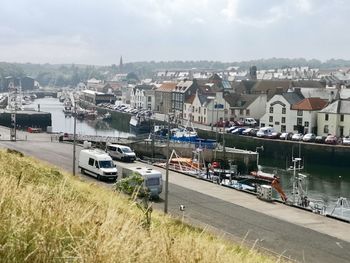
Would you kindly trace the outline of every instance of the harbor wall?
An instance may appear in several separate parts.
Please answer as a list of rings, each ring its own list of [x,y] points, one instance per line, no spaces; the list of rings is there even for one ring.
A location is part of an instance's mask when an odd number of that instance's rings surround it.
[[[261,161],[268,165],[284,168],[290,165],[292,156],[297,157],[302,157],[306,165],[327,165],[345,167],[350,167],[350,147],[341,145],[330,145],[310,143],[276,140],[229,134],[224,134],[225,146],[256,151],[256,148],[263,146],[264,150],[263,151],[259,150]],[[215,138],[216,132],[204,130],[198,130],[199,136],[205,138]],[[218,133],[218,139],[221,144],[223,143],[223,134]]]
[[[48,126],[52,126],[51,117],[51,113],[43,112],[18,111],[16,114],[16,120],[17,128],[25,130],[29,127],[37,128],[41,128],[44,131],[46,131]],[[0,125],[8,127],[11,127],[11,112],[5,111],[1,112],[0,113]]]

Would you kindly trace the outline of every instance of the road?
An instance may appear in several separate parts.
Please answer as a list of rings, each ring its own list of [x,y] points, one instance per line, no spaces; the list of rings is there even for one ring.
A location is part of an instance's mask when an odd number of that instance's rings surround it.
[[[229,189],[224,189],[220,186],[187,177],[183,180],[185,187],[171,181],[169,185],[169,212],[181,218],[182,214],[179,210],[179,204],[185,205],[186,209],[184,216],[187,221],[198,223],[202,226],[210,226],[217,232],[225,237],[239,240],[245,237],[248,244],[256,243],[256,247],[261,247],[277,254],[282,254],[295,260],[301,262],[350,262],[350,244],[346,238],[342,239],[331,235],[327,235],[311,229],[307,225],[314,227],[315,223],[311,221],[304,224],[305,227],[282,220],[275,216],[271,216],[248,209],[236,203],[223,200],[221,192],[226,192],[238,199],[240,194],[245,194]],[[34,140],[12,142],[6,141],[0,141],[0,147],[15,149],[57,166],[68,171],[72,171],[72,145],[64,143],[46,141],[38,137]],[[98,182],[94,178],[79,174],[84,180]],[[160,201],[154,204],[156,208],[163,209],[164,202]],[[264,209],[270,205],[260,201],[254,200]],[[111,183],[97,182],[106,187],[113,188]],[[212,194],[204,194],[206,190]],[[198,190],[196,185],[204,191]],[[117,163],[117,166],[126,164]],[[78,146],[78,152],[82,149]],[[348,228],[350,234],[350,224]]]

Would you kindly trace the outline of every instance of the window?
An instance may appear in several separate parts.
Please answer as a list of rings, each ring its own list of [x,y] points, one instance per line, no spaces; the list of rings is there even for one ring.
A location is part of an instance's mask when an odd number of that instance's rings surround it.
[[[328,135],[329,130],[328,125],[324,125],[324,133],[327,133]]]
[[[261,123],[261,127],[265,127],[265,123]]]
[[[282,109],[282,114],[286,114],[286,108],[284,106]]]
[[[269,112],[272,113],[273,113],[273,107],[270,107]]]
[[[98,170],[99,168],[99,162],[97,161],[95,161],[95,166]]]
[[[302,118],[297,118],[297,125],[301,126],[302,124]]]
[[[206,123],[206,117],[204,117],[204,123]]]
[[[302,110],[298,110],[297,112],[297,116],[303,116],[303,111]]]
[[[269,122],[273,122],[273,116],[269,116]]]
[[[235,110],[233,109],[231,109],[231,115],[235,115]]]
[[[148,102],[151,102],[152,101],[152,97],[150,96],[148,96]]]
[[[325,121],[328,121],[329,119],[329,115],[327,114],[325,114]],[[328,126],[327,125],[327,127],[328,127]]]
[[[281,125],[281,132],[286,132],[286,125]]]
[[[206,108],[204,108],[204,114],[206,114]]]
[[[276,121],[275,124],[276,125],[280,125],[280,122]]]
[[[339,126],[339,133],[340,137],[343,137],[344,135],[344,126]]]
[[[250,116],[250,110],[248,109],[246,109],[246,116]]]
[[[305,121],[304,125],[305,127],[309,127],[309,122],[307,121]]]
[[[184,117],[186,120],[186,113],[184,113]]]
[[[89,158],[88,164],[91,166],[95,165],[94,164],[94,159],[93,158]]]
[[[342,113],[340,116],[340,121],[343,122],[344,120],[344,115]]]
[[[198,111],[200,115],[201,113],[201,107],[199,107],[199,111]]]
[[[243,115],[244,114],[244,110],[242,109],[240,109],[240,115]]]
[[[184,110],[186,110],[186,104],[184,104]]]
[[[198,116],[198,122],[200,122],[200,116]]]
[[[285,123],[286,122],[286,118],[284,117],[281,118],[281,123]]]

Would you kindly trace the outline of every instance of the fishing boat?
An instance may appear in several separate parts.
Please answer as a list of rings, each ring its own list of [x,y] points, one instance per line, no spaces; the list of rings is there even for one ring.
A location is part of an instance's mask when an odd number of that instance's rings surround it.
[[[143,115],[138,115],[134,116],[131,116],[129,123],[130,131],[131,133],[136,134],[143,134],[150,133],[151,131],[151,120],[147,117]]]

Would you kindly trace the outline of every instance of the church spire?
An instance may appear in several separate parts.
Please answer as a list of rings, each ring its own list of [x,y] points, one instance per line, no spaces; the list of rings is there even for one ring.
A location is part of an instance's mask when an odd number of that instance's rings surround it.
[[[123,59],[121,55],[120,60],[119,67],[119,71],[122,72],[123,68]]]

